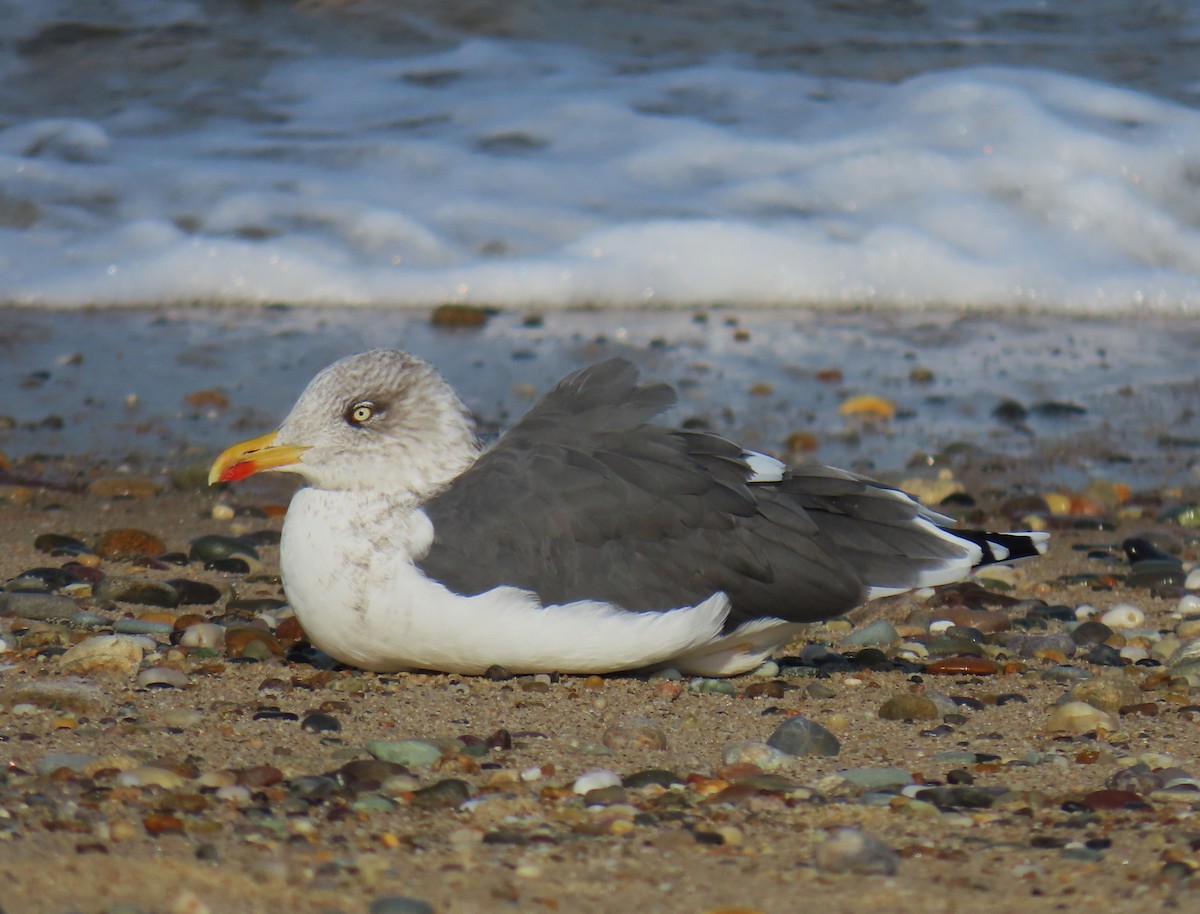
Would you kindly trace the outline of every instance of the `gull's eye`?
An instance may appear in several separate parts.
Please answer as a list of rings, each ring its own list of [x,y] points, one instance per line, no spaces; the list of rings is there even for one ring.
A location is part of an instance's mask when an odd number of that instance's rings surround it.
[[[356,427],[361,427],[370,421],[377,413],[377,409],[374,403],[370,401],[360,401],[349,407],[345,414],[346,421],[350,424]]]

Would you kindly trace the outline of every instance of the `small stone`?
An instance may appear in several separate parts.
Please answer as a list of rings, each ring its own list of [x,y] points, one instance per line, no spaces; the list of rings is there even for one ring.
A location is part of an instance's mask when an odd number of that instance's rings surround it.
[[[19,592],[0,592],[0,615],[11,615],[26,619],[42,621],[72,621],[80,610],[78,605],[71,597],[41,593]]]
[[[225,652],[231,657],[245,657],[258,660],[264,660],[284,655],[283,645],[270,633],[260,629],[246,626],[246,627],[230,627],[224,631]]]
[[[1126,790],[1106,788],[1090,792],[1080,801],[1085,807],[1094,811],[1111,810],[1146,809],[1150,806],[1143,797],[1136,793]]]
[[[76,538],[62,534],[52,533],[42,533],[34,539],[34,549],[52,554],[64,554],[73,555],[81,553],[88,553],[92,551],[84,542]]]
[[[178,594],[170,585],[162,582],[139,578],[122,576],[109,576],[95,586],[94,593],[98,599],[170,608],[176,607],[179,602]]]
[[[179,644],[186,648],[203,648],[213,650],[217,650],[224,644],[225,628],[215,623],[203,622],[188,626],[179,637]]]
[[[579,776],[572,785],[572,790],[575,794],[584,795],[594,790],[621,785],[621,778],[616,773],[606,769],[594,769]]]
[[[1111,675],[1106,674],[1083,681],[1073,687],[1070,694],[1073,699],[1081,701],[1110,714],[1117,714],[1122,707],[1139,703],[1142,699],[1141,689],[1123,674]]]
[[[342,729],[341,722],[334,716],[324,712],[315,711],[307,714],[301,724],[301,729],[316,732],[336,732]]]
[[[815,853],[815,864],[820,871],[835,873],[851,873],[859,875],[893,875],[898,871],[899,856],[881,840],[852,828],[839,828],[818,846]]]
[[[667,736],[663,729],[645,717],[633,719],[609,726],[604,732],[602,739],[603,745],[612,750],[644,750],[663,751],[667,749]]]
[[[896,767],[882,767],[878,768],[864,768],[848,769],[838,772],[838,776],[847,782],[865,790],[883,790],[904,787],[913,783],[913,778],[910,772],[902,768]]]
[[[190,545],[189,557],[193,560],[207,563],[232,558],[252,559],[254,566],[260,565],[260,556],[256,549],[244,540],[239,538],[215,534],[210,534],[193,539]]]
[[[797,716],[784,721],[776,728],[767,741],[769,745],[791,756],[837,756],[840,751],[840,743],[833,733],[821,725],[807,718]]]
[[[64,769],[78,773],[84,772],[99,756],[85,753],[65,753],[57,752],[45,755],[36,763],[35,772],[40,776],[48,776],[59,770]]]
[[[967,655],[942,658],[929,664],[925,668],[925,672],[932,675],[977,675],[981,676],[994,675],[999,672],[999,667],[995,662],[983,657]]]
[[[429,808],[458,808],[470,798],[471,790],[469,783],[459,779],[445,779],[414,792],[412,798],[412,803],[417,806]]]
[[[162,540],[147,532],[132,528],[107,530],[98,537],[95,547],[95,552],[105,558],[113,560],[129,560],[141,557],[153,557],[166,552],[166,547]]]
[[[1064,733],[1076,736],[1099,730],[1113,732],[1118,729],[1117,721],[1110,714],[1082,701],[1071,701],[1058,706],[1051,714],[1045,726],[1046,733]]]
[[[0,692],[0,706],[12,708],[18,705],[26,705],[34,707],[78,714],[95,714],[104,708],[108,698],[102,690],[81,680],[60,679],[53,681],[38,681],[10,687]]]
[[[887,648],[899,642],[900,636],[892,622],[883,619],[874,621],[862,628],[855,631],[848,635],[839,642],[839,648],[855,648],[870,647]]]
[[[177,595],[179,605],[210,605],[215,603],[221,598],[221,591],[212,584],[179,578],[165,582],[174,589]]]
[[[413,768],[431,767],[443,756],[442,748],[432,741],[417,739],[407,739],[395,741],[378,740],[368,743],[365,748],[368,753],[378,760]]]
[[[182,787],[186,783],[186,779],[176,772],[170,769],[154,766],[144,766],[122,771],[116,778],[117,787],[139,787],[154,786],[172,790]]]
[[[751,765],[762,771],[775,771],[790,764],[791,756],[776,748],[765,743],[743,740],[738,740],[726,744],[723,751],[723,761],[726,766],[739,765]]]
[[[1145,622],[1145,613],[1137,607],[1130,604],[1118,604],[1107,611],[1100,617],[1099,622],[1114,630],[1133,629],[1142,626]]]
[[[136,639],[120,635],[102,635],[89,638],[68,649],[59,659],[59,668],[64,674],[93,675],[126,679],[135,675],[143,657],[143,649]]]
[[[148,833],[155,837],[171,834],[184,834],[185,830],[183,821],[177,817],[168,813],[152,813],[143,819],[143,826]]]
[[[909,692],[903,692],[886,699],[878,710],[878,715],[881,719],[890,720],[937,720],[940,716],[937,705],[927,697]]]

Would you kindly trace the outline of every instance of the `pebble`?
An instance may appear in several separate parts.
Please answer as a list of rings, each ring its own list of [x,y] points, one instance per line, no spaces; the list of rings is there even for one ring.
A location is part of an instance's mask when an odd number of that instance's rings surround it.
[[[119,678],[130,678],[137,672],[144,655],[142,646],[133,639],[120,635],[102,635],[89,638],[71,647],[60,657],[59,668],[64,674],[95,675]]]
[[[83,714],[95,714],[108,704],[107,694],[99,688],[82,680],[60,679],[33,682],[9,687],[0,692],[0,706],[14,707],[21,704],[30,705],[38,708]]]
[[[217,650],[224,644],[225,629],[221,626],[214,623],[204,622],[188,626],[179,637],[179,644],[186,648],[201,648]]]
[[[996,663],[983,657],[968,655],[959,655],[938,660],[926,665],[925,672],[932,675],[996,675],[1000,670]]]
[[[1115,675],[1096,676],[1075,685],[1070,694],[1073,699],[1084,702],[1110,714],[1116,714],[1122,707],[1139,703],[1142,699],[1142,691],[1122,673]]]
[[[301,724],[303,730],[318,732],[336,732],[342,729],[341,722],[334,716],[324,712],[315,711],[306,714]]]
[[[150,667],[139,672],[135,679],[136,686],[140,688],[150,688],[154,687],[167,688],[185,688],[189,683],[189,679],[186,674],[178,670],[167,667]]]
[[[880,718],[886,720],[937,720],[940,716],[936,703],[927,697],[909,692],[903,692],[887,698],[879,708],[877,713]]]
[[[900,641],[900,636],[896,628],[891,622],[882,619],[874,621],[862,628],[856,630],[848,635],[839,642],[839,647],[844,648],[877,647],[882,648],[891,647]]]
[[[859,875],[895,875],[899,866],[899,858],[895,851],[878,838],[853,828],[839,828],[830,835],[817,847],[814,855],[816,867],[821,871],[833,873],[851,873]]]
[[[153,557],[166,552],[166,545],[161,539],[145,531],[134,528],[122,528],[105,531],[97,539],[94,550],[98,555],[111,560],[130,560],[142,557]]]
[[[95,585],[94,592],[97,599],[170,608],[176,607],[179,602],[178,592],[167,583],[140,578],[121,576],[109,576]]]
[[[41,593],[17,592],[0,592],[0,615],[13,615],[21,618],[42,621],[71,621],[79,612],[79,605],[70,597]]]
[[[1185,588],[1190,591],[1200,590],[1200,566],[1191,570],[1186,576],[1184,584]]]
[[[734,696],[738,693],[734,684],[725,679],[697,678],[690,681],[688,687],[690,692],[701,694],[720,694]]]
[[[572,791],[576,794],[581,796],[595,790],[611,787],[619,787],[622,783],[621,777],[614,772],[606,769],[593,769],[582,774],[573,782]]]
[[[378,760],[408,767],[420,768],[433,766],[442,756],[444,752],[439,745],[429,740],[417,739],[408,739],[395,741],[378,740],[368,743],[365,748],[368,753]]]
[[[174,627],[172,623],[138,618],[126,618],[117,620],[112,623],[112,628],[115,633],[128,635],[169,636],[173,633]]]
[[[154,786],[172,790],[180,788],[188,781],[174,770],[155,766],[144,766],[120,772],[116,779],[117,787],[139,787]]]
[[[165,582],[175,590],[180,605],[210,605],[216,603],[221,597],[221,590],[213,585],[208,583],[179,578]]]
[[[911,773],[900,767],[868,767],[847,769],[838,772],[838,777],[847,782],[865,790],[878,790],[903,787],[914,783]]]
[[[246,563],[252,567],[260,566],[260,557],[258,551],[251,545],[241,538],[212,534],[196,538],[190,542],[189,559],[206,563],[232,558],[240,558],[244,560],[252,560]]]
[[[1108,713],[1084,701],[1069,701],[1060,705],[1050,714],[1044,729],[1049,733],[1065,733],[1071,735],[1080,735],[1099,730],[1110,732],[1118,730],[1117,721]]]
[[[281,642],[270,633],[257,628],[245,626],[231,627],[224,630],[224,643],[227,654],[231,657],[245,657],[262,661],[275,656],[282,656],[284,652]]]
[[[63,554],[72,555],[92,552],[91,548],[81,540],[67,535],[55,533],[44,533],[37,536],[34,541],[34,549],[52,554]]]
[[[640,717],[609,726],[603,733],[602,742],[605,747],[616,751],[634,749],[665,751],[668,746],[667,737],[665,731],[649,719]]]
[[[785,720],[776,728],[767,741],[768,745],[792,756],[837,756],[840,751],[840,743],[835,735],[820,724],[807,718],[797,716]]]
[[[768,744],[745,740],[728,742],[723,749],[723,761],[726,766],[745,764],[753,765],[762,771],[775,771],[788,765],[791,759],[790,755]]]
[[[1131,629],[1141,627],[1145,622],[1145,613],[1137,607],[1130,604],[1118,604],[1107,611],[1100,617],[1099,622],[1114,630]]]

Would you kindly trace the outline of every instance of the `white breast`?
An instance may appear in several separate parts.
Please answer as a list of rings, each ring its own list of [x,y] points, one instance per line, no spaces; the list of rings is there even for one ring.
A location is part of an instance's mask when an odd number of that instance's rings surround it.
[[[428,517],[415,506],[383,505],[365,494],[303,489],[294,496],[283,532],[281,559],[285,591],[313,644],[345,663],[377,671],[417,668],[477,674],[496,664],[516,673],[547,671],[597,673],[659,665],[685,654],[691,660],[689,671],[714,674],[747,670],[796,628],[773,620],[776,629],[768,639],[762,625],[747,637],[719,635],[730,606],[721,592],[700,603],[666,612],[636,613],[593,601],[542,607],[530,592],[505,586],[469,598],[457,595],[423,575],[410,558],[424,554],[434,534]]]

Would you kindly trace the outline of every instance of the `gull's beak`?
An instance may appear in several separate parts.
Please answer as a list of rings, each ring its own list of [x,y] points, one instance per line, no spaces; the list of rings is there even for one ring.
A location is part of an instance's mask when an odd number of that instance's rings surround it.
[[[236,481],[259,472],[269,470],[285,470],[299,463],[301,456],[308,448],[304,446],[275,445],[276,431],[262,436],[236,444],[227,449],[216,459],[209,473],[208,484]]]

